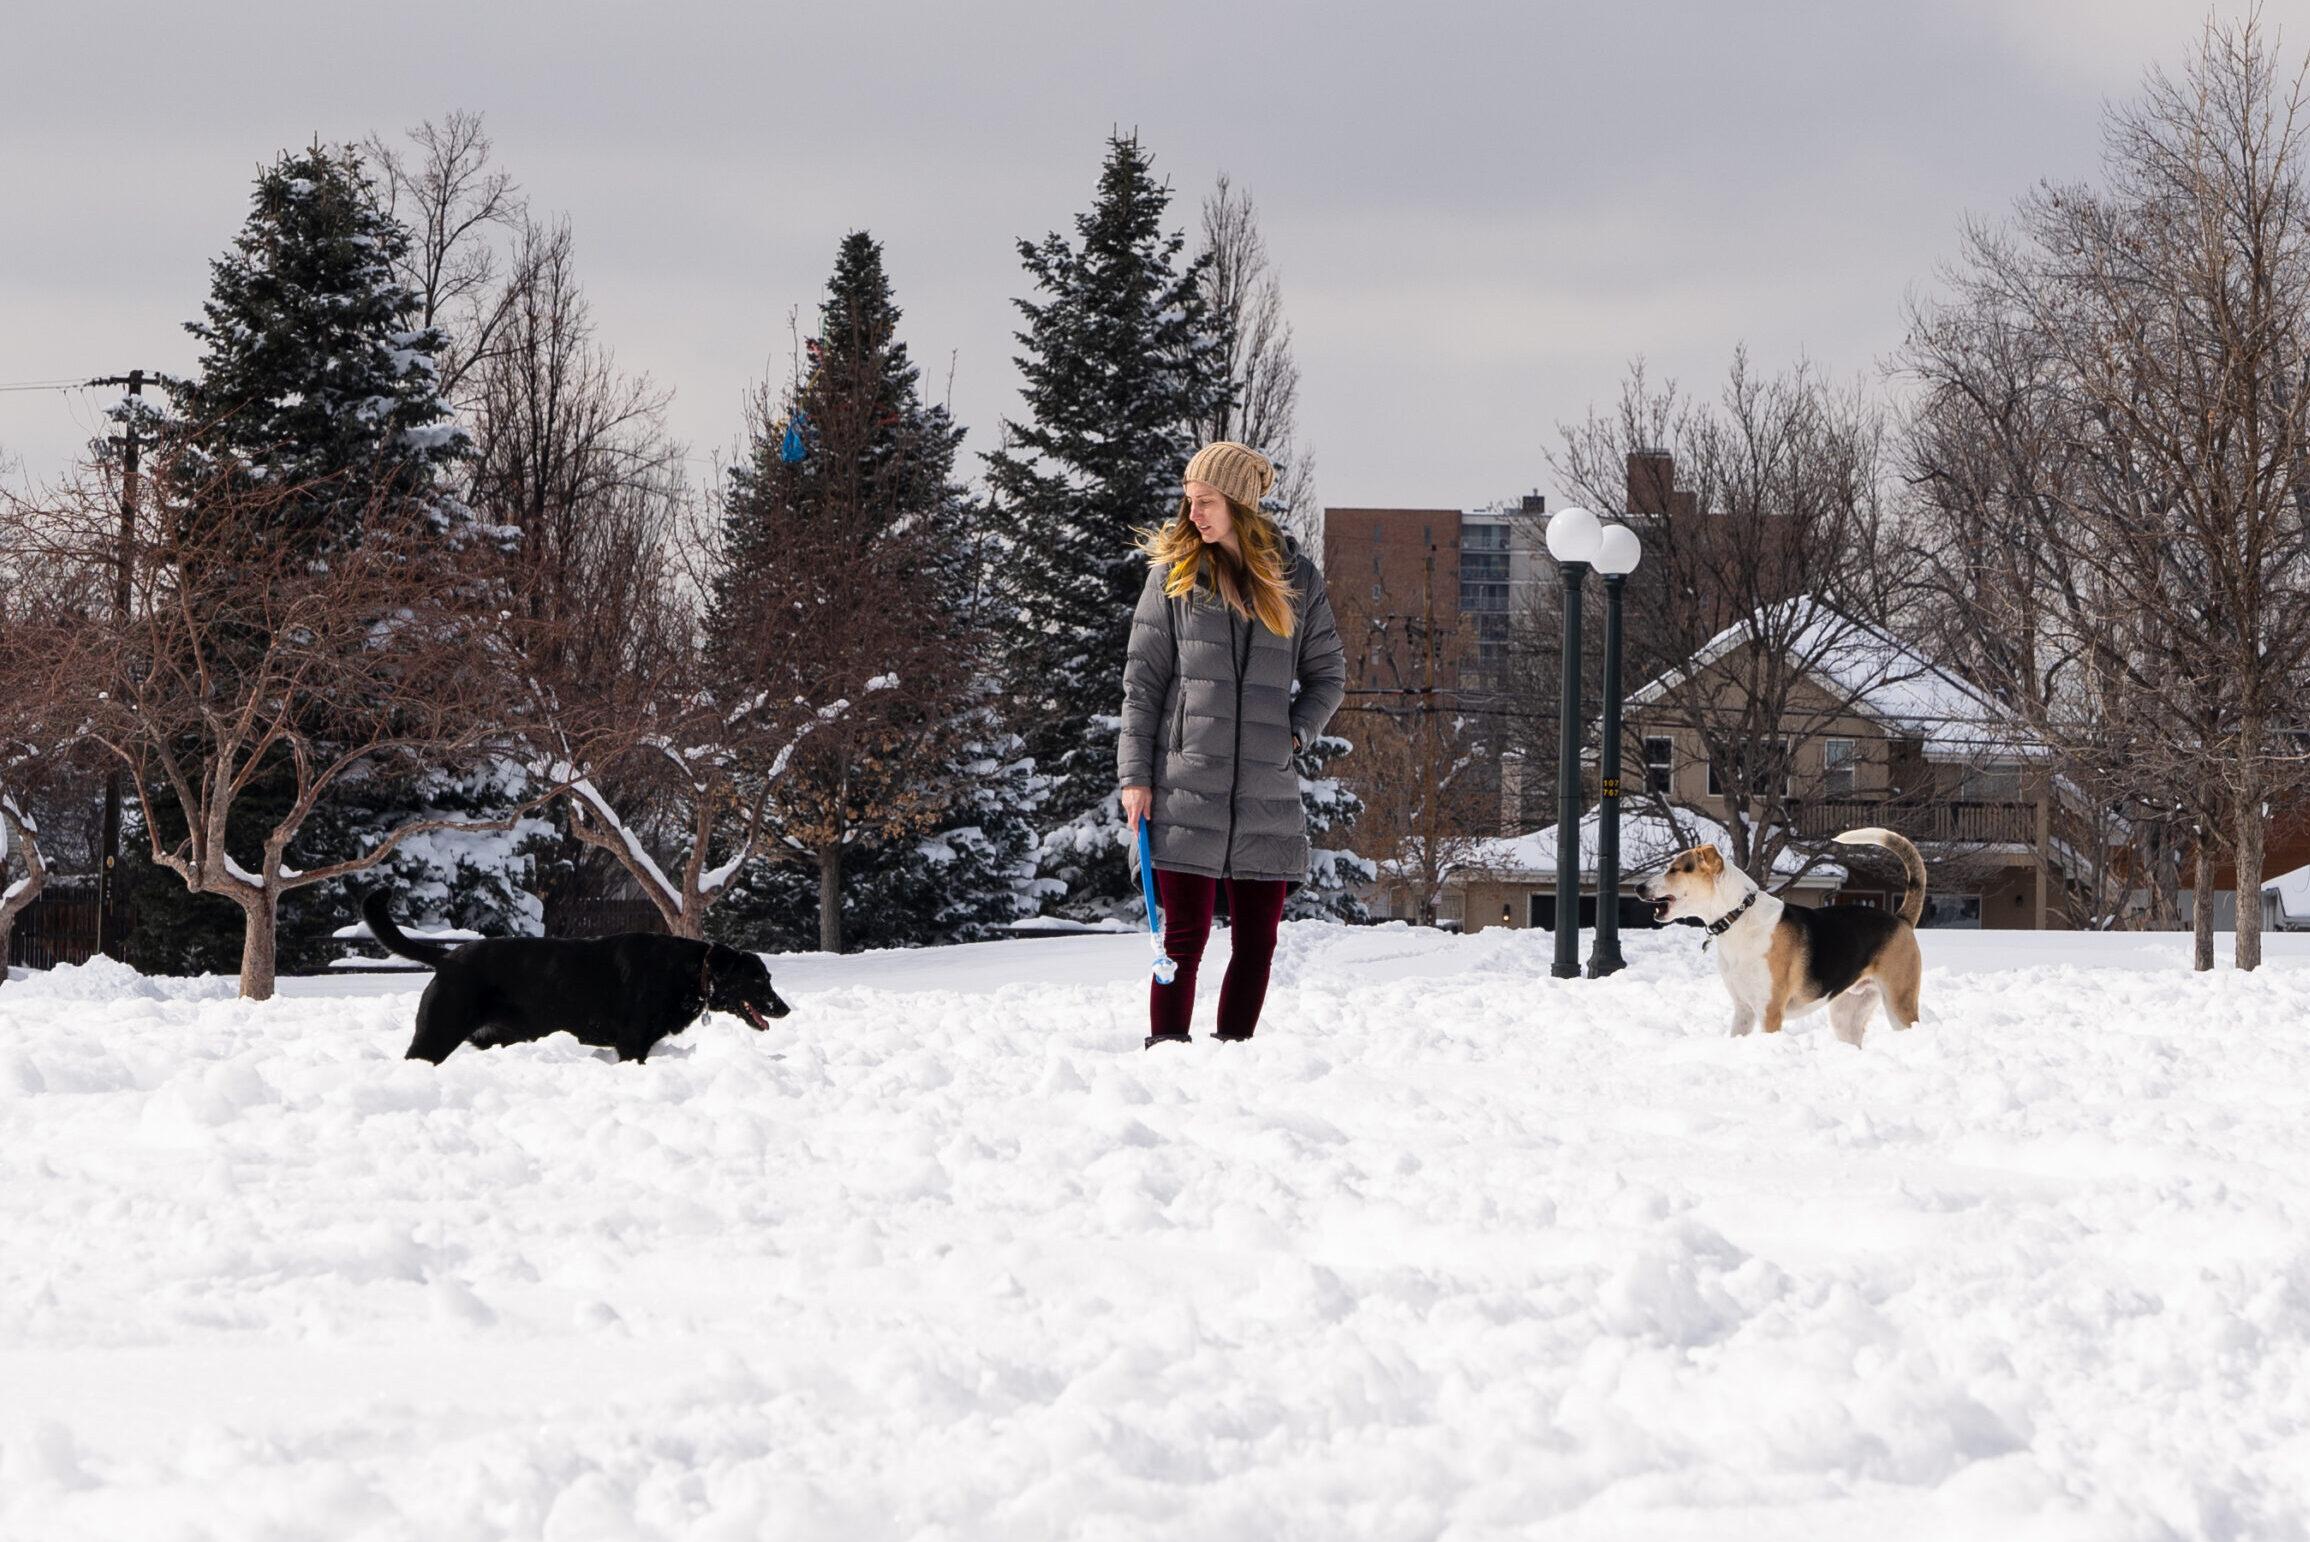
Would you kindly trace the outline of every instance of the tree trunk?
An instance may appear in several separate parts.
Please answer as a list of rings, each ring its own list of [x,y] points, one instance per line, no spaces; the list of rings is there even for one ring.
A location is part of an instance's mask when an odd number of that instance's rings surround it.
[[[825,952],[839,954],[844,951],[842,916],[842,846],[838,841],[821,849],[818,856],[820,884],[820,949]]]
[[[2168,825],[2160,823],[2152,827],[2142,849],[2148,853],[2146,860],[2153,875],[2151,891],[2151,930],[2179,929],[2179,864],[2173,851]]]
[[[2235,818],[2234,857],[2236,916],[2234,963],[2239,970],[2254,970],[2262,960],[2262,880],[2264,833],[2261,804],[2257,789],[2252,797],[2242,798]]]
[[[278,894],[266,889],[252,900],[243,903],[245,925],[239,989],[242,999],[259,1001],[270,1000],[275,993],[276,975]]]
[[[2201,827],[2196,841],[2194,864],[2193,943],[2193,969],[2200,972],[2209,971],[2214,967],[2214,900],[2212,889],[2214,866],[2213,841],[2209,831]]]

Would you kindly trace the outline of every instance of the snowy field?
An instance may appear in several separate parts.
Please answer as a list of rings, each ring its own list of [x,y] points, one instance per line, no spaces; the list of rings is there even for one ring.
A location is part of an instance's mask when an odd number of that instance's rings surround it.
[[[1779,1038],[1725,1039],[1726,1001],[1688,931],[1631,940],[1632,969],[1609,982],[1549,980],[1547,935],[1288,927],[1260,1039],[1142,1053],[1146,943],[1118,935],[771,964],[796,1013],[762,1035],[717,1017],[637,1067],[609,1064],[568,1040],[404,1063],[418,980],[289,980],[279,1001],[244,1006],[226,980],[145,981],[109,965],[15,978],[0,991],[0,1535],[15,1542],[319,1539],[1021,1539],[2278,1538],[2310,1536],[2310,942],[2280,937],[2258,976],[2187,974],[2184,939],[1928,933],[1925,1026],[1849,1050],[1815,1016]]]

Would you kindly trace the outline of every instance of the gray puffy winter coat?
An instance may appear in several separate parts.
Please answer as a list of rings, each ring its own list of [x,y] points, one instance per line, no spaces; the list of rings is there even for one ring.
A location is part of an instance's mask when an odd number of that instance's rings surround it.
[[[1309,741],[1323,730],[1345,694],[1346,663],[1320,570],[1293,546],[1287,560],[1286,579],[1294,593],[1294,631],[1287,639],[1238,614],[1204,587],[1176,600],[1163,595],[1163,570],[1152,567],[1135,611],[1126,664],[1118,752],[1119,786],[1153,788],[1152,847],[1157,868],[1216,877],[1304,881],[1310,850],[1292,747],[1294,735]]]

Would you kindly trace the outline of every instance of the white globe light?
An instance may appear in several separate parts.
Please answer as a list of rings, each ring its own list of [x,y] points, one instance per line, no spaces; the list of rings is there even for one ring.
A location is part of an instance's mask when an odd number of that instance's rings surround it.
[[[1552,556],[1560,563],[1592,563],[1596,558],[1600,542],[1600,523],[1592,512],[1576,506],[1568,506],[1549,518],[1546,531],[1546,544]]]
[[[1625,525],[1615,522],[1602,527],[1595,563],[1600,573],[1609,576],[1623,576],[1634,571],[1641,561],[1642,543],[1636,532]]]

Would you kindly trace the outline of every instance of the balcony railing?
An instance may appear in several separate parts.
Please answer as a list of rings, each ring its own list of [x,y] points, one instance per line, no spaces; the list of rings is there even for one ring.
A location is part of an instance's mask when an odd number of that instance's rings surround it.
[[[2034,802],[1855,798],[1795,800],[1786,807],[1799,834],[1809,838],[1828,838],[1852,828],[1870,826],[1888,827],[1919,843],[2034,844],[2037,838],[2037,806]]]

